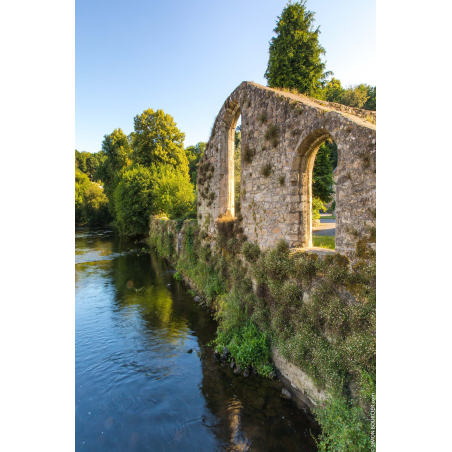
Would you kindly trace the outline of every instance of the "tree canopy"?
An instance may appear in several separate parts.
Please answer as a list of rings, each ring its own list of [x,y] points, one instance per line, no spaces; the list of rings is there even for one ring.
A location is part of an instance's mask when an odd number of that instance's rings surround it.
[[[163,110],[157,110],[147,109],[140,115],[135,116],[134,121],[134,132],[132,136],[133,157],[132,161],[149,168],[152,164],[167,164],[177,168],[188,166],[188,160],[183,147],[185,136],[178,128],[172,116],[165,114]]]
[[[320,57],[325,54],[325,50],[320,44],[318,38],[321,30],[313,26],[315,13],[307,10],[305,1],[300,2],[290,3],[283,9],[282,14],[278,18],[277,24],[274,30],[277,36],[272,38],[270,42],[268,66],[264,76],[268,81],[268,86],[273,87],[296,89],[302,94],[313,95],[322,87],[322,82],[333,73],[325,71],[325,64]]]

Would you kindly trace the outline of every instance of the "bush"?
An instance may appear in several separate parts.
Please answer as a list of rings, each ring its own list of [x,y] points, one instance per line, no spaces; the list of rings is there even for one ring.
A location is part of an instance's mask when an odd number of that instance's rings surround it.
[[[116,220],[119,232],[125,235],[130,235],[143,234],[147,232],[149,225],[149,216],[154,211],[154,207],[152,197],[152,188],[153,180],[151,170],[140,165],[135,166],[123,172],[119,183],[116,188],[114,193],[116,212]]]
[[[273,124],[274,125],[269,125],[266,132],[264,136],[265,140],[270,141],[272,145],[273,148],[276,148],[278,146],[279,138],[279,129],[277,125]]]
[[[84,193],[84,201],[82,210],[85,218],[87,219],[90,226],[101,226],[106,225],[113,220],[108,208],[108,200],[104,192],[97,184],[93,183]]]
[[[334,397],[329,397],[323,407],[317,407],[314,411],[317,420],[321,425],[322,431],[318,445],[321,452],[350,452],[371,450],[371,438],[370,423],[361,407],[355,404],[349,404],[343,397],[338,396]]]
[[[266,163],[261,169],[261,175],[266,178],[269,177],[272,171],[272,167],[271,163]]]
[[[130,235],[142,234],[147,232],[149,225],[149,215],[154,214],[166,214],[169,218],[190,217],[196,216],[196,208],[194,187],[189,178],[188,171],[179,170],[167,165],[153,165],[149,168],[136,164],[122,173],[115,194],[116,217],[118,228],[121,234]]]
[[[84,194],[87,189],[92,185],[87,175],[83,173],[77,168],[75,170],[75,220],[76,224],[78,224],[87,221],[83,214],[82,210],[84,199]]]
[[[320,218],[319,210],[324,210],[326,209],[325,206],[321,200],[317,197],[313,197],[312,200],[312,220],[319,220]]]
[[[246,242],[242,247],[242,253],[247,261],[247,262],[252,263],[256,262],[260,255],[260,248],[258,244],[250,242]]]
[[[268,376],[273,369],[270,359],[270,350],[269,341],[266,335],[262,333],[252,321],[247,321],[243,326],[235,328],[227,332],[220,331],[215,341],[217,348],[221,350],[224,346],[228,347],[238,366],[244,368],[250,366],[254,366],[261,375]]]
[[[194,186],[190,181],[190,177],[187,171],[178,170],[168,165],[151,166],[151,178],[152,184],[151,195],[155,213],[165,213],[170,219],[181,218],[196,218],[196,198]]]

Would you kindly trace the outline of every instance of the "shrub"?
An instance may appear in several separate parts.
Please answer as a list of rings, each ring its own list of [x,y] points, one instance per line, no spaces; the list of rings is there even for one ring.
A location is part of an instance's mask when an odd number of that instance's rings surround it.
[[[261,175],[266,178],[269,177],[272,171],[272,167],[271,163],[266,163],[261,169]]]
[[[247,261],[247,262],[252,263],[256,262],[259,257],[261,252],[258,243],[246,242],[242,247],[242,253]]]
[[[276,148],[278,146],[279,138],[279,129],[277,125],[269,125],[266,132],[264,136],[265,140],[269,141],[272,145],[273,148]]]
[[[90,226],[99,226],[106,225],[112,221],[113,219],[108,209],[108,200],[103,190],[97,184],[93,183],[84,193],[84,199],[82,211],[85,218],[87,219]]]
[[[149,218],[154,209],[151,193],[152,187],[152,175],[150,169],[137,165],[127,170],[121,175],[121,179],[115,190],[116,219],[119,232],[124,235],[131,235],[142,234],[147,231]]]
[[[350,452],[371,450],[371,438],[370,423],[361,407],[355,404],[348,403],[343,397],[337,396],[335,397],[329,397],[324,405],[316,407],[314,411],[316,417],[322,428],[322,432],[319,438],[320,442],[318,443],[319,451],[326,452]]]
[[[120,233],[126,235],[142,234],[147,232],[150,214],[165,214],[173,218],[179,218],[185,215],[195,215],[196,209],[194,188],[189,179],[188,171],[182,171],[166,165],[152,165],[150,169],[140,165],[134,165],[121,174],[120,181],[115,190],[115,203],[117,224]]]
[[[270,363],[270,352],[269,341],[266,335],[262,333],[254,323],[248,320],[245,324],[226,332],[220,331],[215,341],[217,349],[222,349],[225,345],[229,349],[236,362],[240,367],[244,368],[251,365],[255,367],[260,374],[267,376],[273,369]]]
[[[258,117],[258,121],[262,124],[267,122],[267,116],[266,112],[261,112],[263,113],[260,113]]]
[[[244,149],[243,156],[244,161],[249,164],[251,163],[255,155],[255,150],[253,150],[248,146],[250,145],[246,145]]]
[[[325,206],[321,200],[317,197],[313,197],[312,200],[312,220],[316,220],[320,219],[320,215],[319,211],[321,210],[325,210],[326,209]]]

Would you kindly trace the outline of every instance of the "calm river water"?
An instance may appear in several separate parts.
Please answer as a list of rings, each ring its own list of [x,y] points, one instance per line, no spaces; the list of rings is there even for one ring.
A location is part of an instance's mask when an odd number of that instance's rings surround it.
[[[77,451],[265,451],[316,451],[312,435],[318,436],[318,426],[292,402],[280,399],[281,383],[252,376],[247,379],[233,374],[229,366],[223,366],[212,358],[212,349],[206,346],[214,337],[216,326],[209,313],[194,302],[185,285],[176,281],[171,268],[154,253],[128,240],[119,238],[115,230],[77,228],[75,244],[75,281],[76,285],[75,312],[75,420],[75,447]]]

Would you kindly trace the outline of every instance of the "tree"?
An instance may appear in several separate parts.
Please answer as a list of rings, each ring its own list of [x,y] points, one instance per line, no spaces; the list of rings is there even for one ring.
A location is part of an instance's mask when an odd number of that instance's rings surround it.
[[[190,177],[188,173],[183,171],[178,170],[168,165],[153,166],[151,175],[152,185],[151,193],[153,204],[153,213],[165,213],[171,219],[180,218],[192,212],[196,215],[196,207],[195,202],[196,196],[193,183],[190,181]]]
[[[196,185],[197,178],[198,164],[201,158],[204,153],[207,143],[203,142],[199,142],[194,146],[188,146],[185,150],[186,155],[189,163],[189,173],[191,182]]]
[[[187,169],[184,171],[165,164],[153,165],[150,168],[135,164],[120,174],[120,179],[114,194],[116,210],[116,221],[120,233],[126,235],[136,235],[148,232],[149,224],[149,218],[150,214],[164,213],[171,218],[178,218],[194,209],[195,194],[193,185],[190,181]]]
[[[342,88],[340,80],[333,77],[330,81],[328,81],[324,89],[324,99],[329,102],[333,102],[340,103],[342,102],[342,95],[344,91],[344,89]]]
[[[367,86],[363,84],[359,84],[361,85],[350,86],[343,92],[342,97],[342,104],[353,107],[362,108],[364,104],[365,104],[369,97],[368,93]]]
[[[103,182],[105,193],[109,201],[108,207],[113,217],[115,217],[115,202],[114,193],[119,181],[119,176],[122,170],[130,165],[130,158],[132,151],[129,140],[122,130],[118,128],[108,135],[105,135],[102,144],[103,162],[97,169],[94,175],[94,180],[100,180]]]
[[[145,233],[149,227],[149,217],[153,210],[153,205],[151,193],[152,185],[152,175],[150,169],[140,165],[135,165],[121,173],[119,182],[114,191],[115,213],[116,224],[120,233],[124,235],[135,235]]]
[[[75,218],[76,224],[83,222],[84,216],[82,210],[84,199],[84,194],[86,190],[90,187],[91,183],[87,175],[82,172],[77,166],[75,169]]]
[[[313,197],[319,198],[321,202],[326,203],[331,201],[333,182],[332,174],[333,170],[330,158],[330,148],[324,144],[322,144],[317,153],[313,170],[313,178],[312,189]]]
[[[312,201],[312,220],[318,220],[320,219],[320,215],[319,211],[321,210],[325,210],[326,208],[322,201],[319,197],[313,196]]]
[[[84,198],[82,210],[84,218],[87,220],[90,226],[102,226],[106,225],[112,221],[111,215],[108,209],[108,200],[103,190],[95,183],[91,183],[84,193]]]
[[[170,165],[175,168],[188,166],[188,161],[183,147],[185,136],[177,127],[172,116],[166,114],[161,110],[154,111],[149,109],[134,118],[134,131],[132,139],[133,155],[133,162],[149,168],[153,164],[157,165],[161,163]]]
[[[367,89],[368,98],[366,102],[363,106],[363,108],[368,110],[375,111],[376,111],[376,86],[373,87],[368,85],[364,85],[368,88]]]
[[[280,17],[278,17],[277,25],[274,31],[277,36],[272,38],[270,42],[268,66],[264,76],[268,81],[268,86],[273,87],[296,89],[302,94],[313,95],[320,90],[325,79],[333,73],[325,71],[325,64],[321,60],[321,56],[325,54],[325,49],[320,45],[318,38],[320,31],[319,26],[314,30],[313,26],[314,20],[314,13],[306,9],[306,1],[290,3],[284,8]]]

